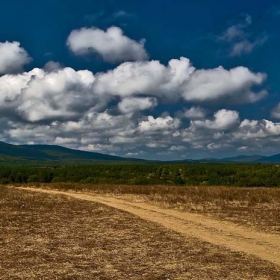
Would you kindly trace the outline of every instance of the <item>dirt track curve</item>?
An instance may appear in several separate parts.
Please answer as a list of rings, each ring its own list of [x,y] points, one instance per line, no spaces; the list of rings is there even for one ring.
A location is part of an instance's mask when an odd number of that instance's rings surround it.
[[[145,203],[141,203],[129,202],[120,198],[99,195],[92,193],[89,194],[85,193],[65,192],[45,189],[25,188],[18,188],[23,190],[58,195],[63,195],[77,199],[100,203],[135,215],[142,219],[156,223],[169,229],[177,232],[186,237],[193,237],[209,243],[227,248],[233,251],[241,252],[252,255],[259,258],[273,263],[280,266],[280,235],[264,233],[243,227],[230,222],[221,221],[210,218],[203,215],[162,208]]]

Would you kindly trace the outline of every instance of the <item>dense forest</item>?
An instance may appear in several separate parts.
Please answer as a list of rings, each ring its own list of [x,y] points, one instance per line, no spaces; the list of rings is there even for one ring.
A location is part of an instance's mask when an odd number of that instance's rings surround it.
[[[262,187],[276,187],[280,186],[280,166],[276,165],[260,164],[135,164],[102,164],[79,166],[41,167],[7,166],[1,166],[0,173],[0,184],[25,183],[47,183],[58,182],[81,183],[104,184],[157,185],[208,186],[221,186]]]

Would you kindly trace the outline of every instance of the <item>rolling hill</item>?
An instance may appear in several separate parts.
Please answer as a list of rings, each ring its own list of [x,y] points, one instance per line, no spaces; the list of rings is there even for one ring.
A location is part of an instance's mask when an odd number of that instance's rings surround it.
[[[81,163],[101,161],[108,162],[117,162],[138,161],[142,161],[139,159],[118,157],[105,154],[71,149],[59,146],[51,145],[14,145],[2,142],[0,142],[0,163],[7,163],[42,162],[62,162]]]
[[[280,163],[280,154],[277,154],[272,156],[261,158],[263,159],[258,160],[258,162],[263,163]]]
[[[267,157],[259,155],[254,155],[250,156],[238,155],[240,156],[225,158],[221,159],[222,162],[238,162],[242,163],[259,162],[267,158]]]
[[[100,153],[77,150],[54,145],[14,145],[6,143],[0,141],[0,164],[33,164],[58,163],[81,164],[102,162],[106,163],[123,162],[150,162],[140,159],[119,157]],[[248,156],[240,155],[235,157],[221,158],[223,159],[212,158],[197,160],[188,159],[177,161],[171,161],[174,163],[228,163],[280,163],[280,153],[275,155],[266,157],[267,156],[256,155]]]

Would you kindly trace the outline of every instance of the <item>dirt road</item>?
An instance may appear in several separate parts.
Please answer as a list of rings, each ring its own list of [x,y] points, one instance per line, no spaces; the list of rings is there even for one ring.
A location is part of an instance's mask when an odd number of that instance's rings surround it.
[[[45,189],[25,188],[19,188],[23,190],[58,195],[64,195],[72,198],[100,203],[135,215],[142,219],[153,222],[171,230],[177,232],[186,237],[193,237],[212,244],[227,248],[233,251],[242,252],[273,263],[280,266],[280,235],[270,234],[252,230],[232,223],[213,219],[203,215],[162,208],[146,203],[141,203],[129,202],[123,199],[110,196],[103,196],[92,193],[87,193],[65,192]]]

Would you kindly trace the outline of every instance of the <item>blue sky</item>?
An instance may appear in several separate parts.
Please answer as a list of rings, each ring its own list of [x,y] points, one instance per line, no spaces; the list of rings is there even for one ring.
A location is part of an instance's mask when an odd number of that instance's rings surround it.
[[[0,123],[2,128],[0,140],[15,144],[28,143],[54,144],[80,149],[124,156],[167,160],[172,159],[233,156],[239,154],[257,154],[270,155],[280,152],[280,86],[279,82],[280,72],[279,58],[280,40],[280,1],[210,1],[203,0],[191,1],[126,0],[104,1],[70,1],[63,0],[35,1],[31,0],[27,2],[11,0],[1,4],[0,29]]]

